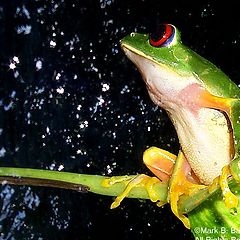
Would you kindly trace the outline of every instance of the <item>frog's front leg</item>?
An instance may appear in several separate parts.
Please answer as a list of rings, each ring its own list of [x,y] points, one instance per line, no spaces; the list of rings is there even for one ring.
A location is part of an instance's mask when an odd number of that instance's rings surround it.
[[[201,185],[198,181],[196,177],[192,172],[190,167],[182,151],[180,151],[178,157],[177,157],[174,169],[169,185],[169,194],[168,196],[172,211],[183,223],[185,227],[190,228],[190,224],[188,218],[178,210],[178,203],[180,196],[184,195],[185,196],[189,196],[193,194],[199,190],[206,187],[205,185]]]
[[[153,188],[154,184],[160,182],[164,181],[168,181],[171,175],[173,167],[175,162],[176,156],[164,150],[155,147],[151,147],[144,152],[143,156],[143,160],[146,165],[157,177],[152,177],[142,174],[136,176],[132,176],[112,177],[106,180],[102,184],[103,186],[108,187],[116,183],[122,182],[126,184],[126,188],[124,190],[120,195],[116,197],[115,201],[112,203],[111,208],[115,208],[119,206],[123,199],[128,196],[128,195],[132,189],[139,186],[143,186],[147,190],[149,197],[152,202],[157,202],[159,207],[167,202],[160,202],[160,199],[158,199],[157,195]]]

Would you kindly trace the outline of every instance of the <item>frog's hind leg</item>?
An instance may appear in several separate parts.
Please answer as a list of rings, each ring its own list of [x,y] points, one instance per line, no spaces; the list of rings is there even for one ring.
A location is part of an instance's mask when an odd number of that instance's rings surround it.
[[[143,160],[146,165],[157,177],[150,177],[144,174],[141,174],[136,176],[132,176],[112,177],[102,183],[103,186],[108,187],[116,183],[122,182],[126,184],[126,188],[124,190],[120,195],[116,197],[115,201],[112,203],[111,208],[115,208],[119,206],[123,199],[128,196],[131,190],[136,187],[140,186],[144,186],[148,193],[149,197],[152,202],[157,202],[159,207],[167,202],[163,202],[158,199],[158,195],[155,191],[153,185],[163,181],[168,182],[172,172],[173,167],[175,162],[176,156],[164,150],[155,147],[151,147],[145,151],[143,156]]]

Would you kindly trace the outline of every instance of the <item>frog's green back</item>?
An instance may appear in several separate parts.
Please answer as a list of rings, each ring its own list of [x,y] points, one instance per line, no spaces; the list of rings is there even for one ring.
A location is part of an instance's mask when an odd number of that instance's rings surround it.
[[[187,51],[191,51],[191,55],[194,56],[189,60],[188,64],[190,64],[193,71],[200,80],[203,80],[204,83],[211,92],[213,94],[224,97],[236,98],[240,98],[240,88],[233,82],[231,80],[228,76],[217,67],[213,64],[196,53],[190,49],[186,49]]]

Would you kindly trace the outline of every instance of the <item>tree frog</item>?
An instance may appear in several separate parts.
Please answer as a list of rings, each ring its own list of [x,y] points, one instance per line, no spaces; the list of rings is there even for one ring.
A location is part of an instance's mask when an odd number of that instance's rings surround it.
[[[178,156],[156,147],[152,147],[146,150],[143,155],[143,160],[147,167],[154,173],[155,177],[140,175],[134,178],[122,179],[117,181],[125,181],[127,186],[124,192],[116,198],[111,207],[117,207],[132,188],[141,184],[145,186],[152,201],[157,202],[152,186],[158,181],[165,181],[169,183],[168,201],[174,214],[189,228],[190,224],[187,217],[178,211],[178,202],[181,195],[189,196],[201,188],[211,188],[217,184],[221,186],[223,198],[227,207],[232,208],[238,206],[238,200],[228,186],[228,178],[232,176],[235,180],[240,181],[240,99],[240,89],[217,67],[207,60],[200,56],[182,43],[179,30],[171,24],[162,24],[155,33],[147,34],[133,33],[121,40],[121,46],[126,55],[136,66],[145,82],[150,97],[154,103],[166,110],[176,130],[180,144]]]

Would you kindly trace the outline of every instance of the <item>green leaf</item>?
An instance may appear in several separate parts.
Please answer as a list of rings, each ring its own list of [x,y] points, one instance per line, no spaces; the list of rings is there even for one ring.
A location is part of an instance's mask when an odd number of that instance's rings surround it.
[[[228,240],[235,240],[240,239],[240,207],[239,203],[237,209],[228,209],[225,205],[223,200],[221,191],[219,189],[207,196],[205,191],[202,195],[208,199],[202,199],[202,203],[195,208],[187,214],[189,218],[191,226],[191,230],[194,235],[196,240],[219,240],[223,239]],[[239,184],[232,180],[229,185],[233,193],[240,199],[240,188]],[[188,199],[189,202],[191,199]]]

